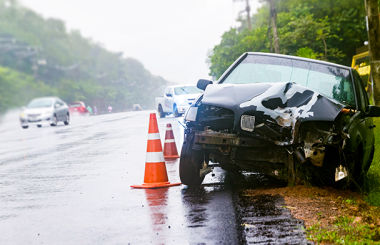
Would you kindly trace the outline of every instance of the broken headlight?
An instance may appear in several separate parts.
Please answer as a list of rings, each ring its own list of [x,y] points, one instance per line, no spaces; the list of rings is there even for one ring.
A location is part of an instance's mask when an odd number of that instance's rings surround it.
[[[247,131],[252,132],[254,129],[255,120],[255,116],[243,115],[241,117],[241,129]]]
[[[198,107],[190,107],[187,112],[185,116],[185,120],[188,121],[196,121],[197,111],[198,111]]]

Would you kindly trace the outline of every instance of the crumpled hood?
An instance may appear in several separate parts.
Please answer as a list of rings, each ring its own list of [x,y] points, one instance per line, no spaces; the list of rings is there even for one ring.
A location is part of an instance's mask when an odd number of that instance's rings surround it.
[[[215,84],[209,85],[206,89],[201,103],[207,105],[212,105],[230,109],[235,113],[234,129],[239,129],[241,115],[246,114],[277,122],[281,126],[285,126],[294,128],[296,121],[304,122],[305,121],[334,121],[337,116],[344,107],[344,105],[326,97],[316,91],[297,84],[289,83],[275,83],[271,84],[265,83],[257,83],[253,84]]]

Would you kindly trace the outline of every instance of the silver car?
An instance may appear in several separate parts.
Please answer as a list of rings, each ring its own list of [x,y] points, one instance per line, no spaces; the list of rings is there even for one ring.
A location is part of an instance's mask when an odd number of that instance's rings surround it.
[[[70,118],[69,110],[67,104],[60,99],[56,97],[45,97],[39,98],[33,100],[24,108],[20,116],[20,121],[22,128],[26,129],[32,124],[36,124],[39,128],[44,124],[49,124],[52,126],[56,126],[60,121],[64,122],[65,126],[69,124]]]

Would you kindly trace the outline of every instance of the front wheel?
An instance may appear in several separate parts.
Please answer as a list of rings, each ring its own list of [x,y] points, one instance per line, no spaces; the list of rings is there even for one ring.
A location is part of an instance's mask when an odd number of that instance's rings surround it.
[[[363,169],[363,154],[361,150],[361,147],[358,147],[353,157],[347,160],[348,163],[346,169],[347,167],[348,176],[340,180],[335,183],[335,188],[342,190],[350,188],[350,189],[355,190],[360,189],[360,186],[363,185],[365,176],[368,170],[369,169]]]
[[[64,122],[65,125],[69,125],[70,119],[70,117],[68,113],[66,116],[66,120]]]
[[[53,120],[53,122],[49,125],[54,126],[56,126],[58,122],[58,120],[56,116],[57,115],[54,115]]]
[[[181,156],[180,160],[179,167],[180,178],[183,184],[190,186],[197,186],[201,185],[204,179],[205,175],[201,175],[202,164],[204,160],[204,155],[203,151],[192,150],[192,148],[195,136],[194,134],[187,134],[186,140],[183,144],[181,152]]]
[[[182,114],[178,112],[178,109],[176,105],[174,105],[173,115],[176,117],[180,117]]]

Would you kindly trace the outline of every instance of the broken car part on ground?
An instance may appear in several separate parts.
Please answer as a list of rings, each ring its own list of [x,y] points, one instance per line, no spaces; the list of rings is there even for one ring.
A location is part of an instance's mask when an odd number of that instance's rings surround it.
[[[326,62],[290,56],[264,53],[244,53],[220,78],[215,84],[206,80],[199,80],[198,85],[204,92],[190,108],[185,116],[186,128],[180,163],[180,176],[183,183],[189,185],[200,185],[205,175],[211,171],[209,162],[218,163],[220,167],[229,170],[248,169],[263,172],[295,183],[295,168],[316,169],[328,183],[342,188],[359,181],[370,166],[374,152],[373,117],[380,117],[380,107],[369,105],[368,97],[358,73],[353,69],[348,67]]]

